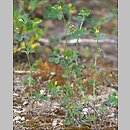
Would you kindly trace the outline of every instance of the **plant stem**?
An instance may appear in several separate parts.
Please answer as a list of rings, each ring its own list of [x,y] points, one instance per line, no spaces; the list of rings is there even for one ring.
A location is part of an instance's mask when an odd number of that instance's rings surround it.
[[[67,32],[67,23],[65,19],[64,14],[62,12],[64,24],[66,32],[66,41],[64,49],[64,52],[66,52],[67,45],[68,41]]]
[[[76,51],[78,51],[78,47],[79,37],[79,35],[76,42]]]
[[[78,48],[79,36],[78,36],[76,44],[76,51],[78,51]],[[80,25],[79,29],[81,29],[84,21],[84,16],[83,18]]]
[[[95,78],[97,77],[95,77],[97,73],[97,63],[98,53],[97,49],[98,51],[98,34],[96,34],[96,53],[94,59],[94,67],[95,71],[94,80],[93,90],[94,102],[94,109],[95,107],[95,103],[96,89],[96,79]],[[94,123],[97,128],[96,121],[96,114],[94,110]]]
[[[29,69],[30,73],[29,74],[30,77],[32,77],[31,65],[29,53],[28,48],[28,46],[25,41],[25,45],[27,53],[26,53],[28,61]],[[30,92],[30,97],[32,97],[32,93],[31,84],[31,80],[29,80],[29,84]],[[32,104],[30,100],[31,110],[32,108]]]
[[[98,51],[98,33],[96,36],[96,52],[94,60],[95,74],[98,74],[97,73],[97,63],[98,53],[97,49]],[[93,93],[94,98],[95,96],[96,85],[95,81],[96,83],[95,75],[94,76],[94,80]]]

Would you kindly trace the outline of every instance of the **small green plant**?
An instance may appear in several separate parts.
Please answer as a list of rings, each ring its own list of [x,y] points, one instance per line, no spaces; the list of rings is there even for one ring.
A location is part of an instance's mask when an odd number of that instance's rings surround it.
[[[109,99],[109,100],[112,104],[113,106],[118,107],[118,94],[115,92],[111,94],[108,99]]]
[[[87,32],[86,27],[82,27],[84,22],[90,14],[90,10],[85,8],[80,10],[80,12],[77,17],[81,20],[79,27],[76,26],[72,24],[67,24],[66,19],[65,19],[63,10],[65,6],[65,4],[60,2],[60,4],[54,5],[51,7],[49,7],[52,12],[50,15],[51,17],[59,19],[64,21],[66,32],[66,42],[64,50],[64,52],[60,51],[60,49],[58,49],[53,52],[53,56],[49,58],[49,62],[53,62],[56,64],[60,64],[64,69],[66,73],[63,76],[66,83],[64,86],[57,86],[55,85],[51,82],[49,86],[50,94],[60,97],[60,101],[59,101],[64,108],[67,114],[65,122],[66,125],[72,125],[78,121],[84,123],[87,121],[92,121],[96,123],[96,112],[87,119],[82,118],[84,117],[83,112],[82,114],[83,105],[87,98],[85,97],[87,96],[85,93],[86,86],[83,85],[83,72],[85,68],[85,66],[79,64],[78,59],[80,55],[78,51],[79,38],[84,37],[86,36]],[[92,65],[92,69],[95,74],[97,73],[97,59],[101,53],[102,51],[100,47],[98,45],[98,41],[101,37],[101,35],[99,35],[99,27],[91,27],[89,30],[92,35],[93,33],[96,38],[96,48],[94,60],[94,64]],[[68,40],[68,35],[69,37],[77,39],[75,50],[72,50],[67,48]],[[96,85],[97,86],[98,85],[97,80],[96,82],[95,78],[89,80],[88,83],[93,86],[93,94],[95,98]],[[76,97],[80,97],[80,102],[79,100],[78,102]]]
[[[32,74],[32,69],[34,72],[34,68],[36,72],[37,71],[35,65],[31,63],[30,56],[30,54],[35,52],[34,48],[37,46],[39,46],[39,44],[36,45],[34,42],[36,42],[34,41],[41,37],[43,33],[42,28],[41,30],[38,26],[38,24],[42,22],[42,20],[38,18],[31,19],[29,15],[31,14],[27,13],[23,13],[21,10],[15,9],[14,9],[13,19],[14,25],[14,40],[18,42],[18,45],[14,45],[17,46],[16,50],[14,51],[19,51],[26,54],[28,63],[29,69],[30,72],[28,78],[27,76],[25,83],[29,86],[30,90],[30,96],[32,99],[33,92],[32,94],[31,86],[35,84],[36,81],[33,79]],[[31,105],[31,100],[30,103]]]
[[[56,82],[50,81],[47,86],[49,94],[53,97],[59,99],[58,101],[63,108],[66,113],[66,118],[64,123],[67,127],[76,124],[85,124],[89,122],[93,122],[96,125],[98,118],[97,114],[95,110],[96,94],[96,90],[99,83],[96,80],[96,76],[98,72],[97,65],[97,59],[102,55],[102,50],[99,46],[99,40],[103,38],[103,35],[100,34],[100,26],[96,26],[92,25],[91,27],[83,27],[83,23],[89,19],[88,17],[92,11],[86,8],[80,10],[76,19],[80,22],[78,26],[70,23],[73,8],[72,4],[67,5],[63,2],[60,1],[59,3],[52,6],[48,6],[49,18],[63,20],[66,34],[66,42],[64,47],[64,51],[57,49],[54,51],[52,56],[47,60],[52,63],[58,64],[64,68],[65,73],[62,75],[64,79],[65,84],[61,86],[57,85],[57,80]],[[32,71],[38,71],[37,67],[36,69],[37,64],[32,64],[30,60],[30,54],[35,52],[34,47],[40,45],[34,45],[34,41],[41,37],[44,31],[37,25],[43,21],[38,18],[30,19],[30,13],[24,13],[22,9],[25,1],[21,5],[21,10],[14,9],[14,39],[20,43],[20,49],[16,49],[26,54],[28,62],[29,68],[30,73],[25,82],[29,86],[30,90],[30,97],[33,98],[33,102],[38,101],[48,100],[50,97],[47,95],[43,95],[43,92],[39,90],[34,93],[34,97],[31,88],[36,82],[32,76]],[[93,98],[89,99],[88,95],[86,94],[87,86],[83,84],[83,73],[87,66],[81,64],[79,61],[80,54],[78,50],[79,46],[79,39],[85,37],[89,33],[95,36],[96,43],[96,47],[95,51],[93,64],[91,66],[91,71],[95,76],[91,79],[88,80],[88,84],[92,86],[93,90]],[[82,110],[87,102],[93,102],[93,106],[94,112],[90,114],[86,118]],[[113,93],[113,94],[109,96],[109,100],[113,105],[117,107],[118,97],[117,93]],[[69,38],[76,39],[75,50],[72,50],[67,47]],[[33,0],[28,2],[31,2],[31,9],[30,7],[31,13],[35,9],[35,5],[38,1]],[[107,106],[102,106],[99,111],[102,113],[107,110]],[[68,20],[66,20],[66,13],[68,16]],[[88,47],[86,51],[88,52]]]

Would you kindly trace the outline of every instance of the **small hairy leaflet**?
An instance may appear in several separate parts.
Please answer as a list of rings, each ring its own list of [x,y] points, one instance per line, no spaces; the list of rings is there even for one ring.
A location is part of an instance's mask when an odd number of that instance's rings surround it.
[[[75,25],[71,24],[68,26],[69,31],[74,33],[75,32],[77,31],[77,27]]]

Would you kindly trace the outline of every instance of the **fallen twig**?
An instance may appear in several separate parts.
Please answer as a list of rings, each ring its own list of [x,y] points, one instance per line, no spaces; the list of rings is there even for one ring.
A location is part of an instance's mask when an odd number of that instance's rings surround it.
[[[104,67],[96,67],[99,69],[106,71],[118,71],[118,69],[116,68]],[[28,71],[20,70],[14,70],[14,73],[17,74],[29,74],[31,72],[27,70]],[[39,72],[32,71],[33,74],[34,72],[34,74]]]
[[[111,39],[102,39],[104,40],[99,40],[99,43],[111,43],[109,44],[115,43],[113,44],[117,43],[117,40]],[[79,43],[96,43],[96,40],[92,39],[79,39]],[[42,38],[38,40],[40,43],[46,44],[47,43],[48,44],[50,42],[49,39],[46,39]],[[69,40],[68,43],[69,44],[74,44],[78,41],[75,39],[71,39],[73,40]],[[61,43],[65,44],[66,41],[65,40],[61,40]]]

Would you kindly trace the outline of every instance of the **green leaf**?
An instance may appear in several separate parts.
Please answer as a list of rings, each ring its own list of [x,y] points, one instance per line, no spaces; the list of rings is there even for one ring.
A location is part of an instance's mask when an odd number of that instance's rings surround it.
[[[63,13],[68,14],[70,13],[70,8],[68,6],[64,6],[63,9]]]
[[[48,98],[47,96],[43,96],[43,100],[46,100],[47,102]]]
[[[63,99],[61,105],[64,106],[69,104],[70,103],[68,99]]]
[[[111,94],[108,99],[109,99],[109,100],[113,105],[117,107],[118,105],[118,99],[117,100],[116,95],[118,97],[118,94],[114,92],[114,93]]]
[[[78,36],[81,37],[85,37],[86,35],[86,31],[82,28],[83,29],[78,29],[77,32]]]
[[[78,37],[77,33],[73,33],[72,35],[71,33],[71,37],[74,39],[77,39]]]
[[[25,13],[25,14],[22,15],[22,19],[24,23],[27,23],[29,19],[28,15],[29,17],[29,15]]]
[[[90,30],[90,34],[95,34],[96,30],[96,28],[94,27],[90,27],[89,30]]]
[[[49,60],[49,62],[54,62],[55,60],[55,58],[54,57],[50,57]]]
[[[27,32],[31,32],[33,29],[33,22],[34,21],[30,20],[26,23],[27,31]]]
[[[80,15],[86,16],[86,17],[90,15],[90,10],[86,8],[85,8],[81,10],[80,11]]]
[[[21,34],[16,33],[14,36],[15,36],[16,40],[18,40],[20,42],[24,40],[24,36]]]
[[[85,92],[86,87],[87,86],[84,85],[80,86],[81,90]]]
[[[64,68],[66,65],[67,65],[65,61],[66,60],[61,60],[61,63]]]
[[[88,83],[93,86],[95,86],[95,84],[96,84],[94,80],[90,79],[89,81],[88,79]]]
[[[59,20],[62,20],[63,16],[60,12],[57,17]]]
[[[71,50],[67,50],[66,53],[67,58],[68,57],[72,57],[73,56],[73,52]]]
[[[58,64],[60,62],[60,58],[58,57],[59,58],[55,58],[55,63]]]
[[[38,18],[35,18],[33,21],[34,24],[38,24],[42,22],[42,20]]]
[[[49,85],[46,87],[51,90],[55,87],[56,87],[54,83],[51,81]]]
[[[51,11],[48,17],[52,19],[56,19],[58,14],[60,13],[56,10],[55,9],[51,9]]]
[[[35,84],[36,80],[35,82],[35,78],[34,80],[33,78],[29,76],[29,77],[26,78],[26,82],[29,86],[29,87],[34,84]]]
[[[59,50],[56,50],[52,53],[56,56],[59,56]]]
[[[27,55],[27,51],[25,50],[21,50],[22,53],[26,53]]]
[[[61,94],[59,93],[61,92],[57,89],[56,85],[52,90],[50,94],[55,95]]]
[[[32,53],[36,52],[32,49],[28,50],[28,53]]]

